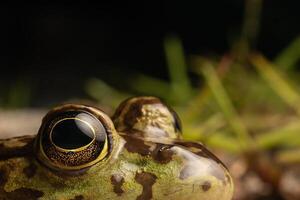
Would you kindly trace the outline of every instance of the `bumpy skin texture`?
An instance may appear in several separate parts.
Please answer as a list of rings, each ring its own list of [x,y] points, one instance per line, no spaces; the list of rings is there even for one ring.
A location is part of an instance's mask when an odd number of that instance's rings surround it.
[[[0,140],[0,199],[68,199],[72,200],[93,199],[135,199],[139,200],[156,199],[190,199],[213,200],[231,200],[233,191],[233,184],[229,173],[225,166],[211,153],[198,143],[180,141],[180,126],[177,118],[171,110],[161,103],[159,99],[151,97],[140,97],[130,99],[121,104],[112,118],[116,129],[111,130],[113,145],[109,154],[102,160],[85,170],[78,172],[55,171],[45,166],[41,160],[37,161],[34,142],[35,136],[29,136]]]

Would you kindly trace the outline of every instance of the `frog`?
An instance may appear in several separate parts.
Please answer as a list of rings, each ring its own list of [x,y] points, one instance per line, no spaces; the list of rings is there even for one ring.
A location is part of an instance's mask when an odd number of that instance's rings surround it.
[[[97,107],[83,104],[63,104],[55,107],[46,114],[36,135],[28,135],[0,140],[0,200],[21,199],[62,200],[115,199],[157,200],[162,199],[173,199],[228,200],[232,199],[234,188],[233,180],[226,166],[200,142],[185,141],[182,137],[182,125],[176,112],[157,97],[148,96],[130,97],[123,101],[111,117]]]

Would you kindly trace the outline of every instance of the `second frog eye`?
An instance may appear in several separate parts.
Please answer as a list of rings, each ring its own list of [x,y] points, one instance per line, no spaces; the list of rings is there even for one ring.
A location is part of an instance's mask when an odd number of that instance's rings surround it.
[[[36,143],[36,147],[38,158],[40,161],[49,167],[58,170],[76,170],[88,167],[104,159],[109,152],[111,143],[110,139],[111,127],[106,123],[104,114],[98,110],[90,107],[79,105],[70,105],[72,104],[53,109],[47,114],[43,120]]]

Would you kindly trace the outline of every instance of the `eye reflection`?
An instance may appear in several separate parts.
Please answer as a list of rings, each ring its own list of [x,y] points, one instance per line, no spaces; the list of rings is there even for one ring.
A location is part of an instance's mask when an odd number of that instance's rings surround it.
[[[102,123],[99,123],[99,121],[90,115],[85,113],[79,113],[76,117],[76,118],[81,120],[77,121],[76,122],[77,126],[86,134],[91,138],[93,138],[97,140],[98,141],[104,141],[106,138],[106,131]],[[87,124],[82,124],[81,122],[85,122]],[[95,134],[95,133],[99,133],[100,134]],[[91,131],[92,129],[92,133]],[[87,125],[89,126],[86,126]]]

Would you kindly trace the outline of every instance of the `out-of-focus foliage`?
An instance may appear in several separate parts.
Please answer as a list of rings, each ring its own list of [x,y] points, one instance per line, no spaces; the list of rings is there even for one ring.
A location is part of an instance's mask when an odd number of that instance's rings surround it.
[[[13,84],[9,85],[8,87],[3,85],[1,86],[0,84],[0,91],[2,95],[0,97],[0,107],[7,108],[20,108],[28,106],[31,99],[31,87],[26,81],[22,80],[18,80]]]
[[[291,80],[287,78],[292,73],[296,74],[295,67],[284,68],[277,65],[260,54],[250,50],[243,59],[235,56],[232,52],[219,58],[206,58],[196,55],[192,56],[187,65],[180,39],[172,37],[165,40],[166,57],[170,74],[170,82],[155,79],[146,75],[137,74],[131,85],[134,94],[126,94],[119,92],[98,80],[91,80],[87,86],[88,93],[100,102],[115,107],[124,97],[138,94],[159,96],[175,108],[182,120],[183,126],[183,134],[185,139],[201,141],[210,147],[230,153],[248,161],[248,169],[244,177],[251,177],[252,172],[267,184],[266,188],[251,194],[258,197],[263,196],[273,199],[281,199],[287,187],[284,181],[291,182],[290,177],[284,174],[284,166],[300,164],[300,106],[300,97],[299,88],[296,87],[299,80],[295,79]],[[191,71],[198,76],[198,80],[205,83],[200,87],[192,85],[187,72]],[[246,182],[238,185],[244,185],[238,193],[245,193],[244,198],[236,195],[235,199],[257,199],[253,197],[247,197],[246,188],[251,188]],[[286,55],[288,51],[284,50],[277,60],[282,60]],[[271,190],[266,193],[262,192],[267,188]],[[294,48],[294,43],[286,49]],[[296,63],[296,58],[290,58],[295,61],[289,63]],[[296,190],[292,192],[298,194]]]
[[[165,40],[166,57],[170,74],[170,82],[159,80],[145,75],[137,74],[131,86],[136,93],[132,94],[125,94],[115,90],[100,80],[94,79],[90,80],[87,85],[87,92],[101,103],[110,104],[114,107],[126,97],[138,94],[159,96],[174,107],[181,117],[184,125],[184,136],[188,139],[204,141],[209,145],[238,153],[242,153],[250,148],[269,149],[280,146],[300,147],[300,141],[296,134],[300,129],[298,116],[299,110],[299,92],[295,86],[296,80],[290,82],[286,77],[290,72],[278,67],[258,53],[249,53],[245,60],[237,60],[233,55],[229,54],[217,59],[204,58],[200,56],[192,56],[189,63],[191,67],[187,68],[186,59],[183,53],[182,43],[178,38],[172,37]],[[189,70],[198,75],[200,81],[205,80],[205,84],[200,87],[192,87],[188,74]],[[286,50],[282,53],[286,54]]]
[[[199,55],[186,55],[180,38],[172,36],[165,38],[164,45],[165,53],[170,80],[169,82],[150,77],[144,74],[134,74],[130,84],[132,93],[124,96],[139,95],[152,95],[160,97],[175,108],[182,120],[184,137],[189,140],[201,141],[210,147],[230,153],[248,161],[247,165],[250,176],[253,171],[263,182],[267,183],[273,192],[268,194],[270,199],[282,199],[286,187],[281,182],[285,179],[284,172],[285,166],[291,166],[295,164],[300,164],[300,107],[299,72],[297,68],[300,58],[300,41],[299,37],[293,40],[274,60],[270,60],[254,49],[259,29],[262,1],[258,0],[246,0],[245,18],[240,37],[233,44],[227,54],[213,57],[206,57]],[[88,93],[102,103],[113,102],[112,106],[116,106],[115,101],[121,101],[125,94],[117,92],[100,81],[93,81],[93,84],[88,84],[87,89]],[[109,96],[105,96],[98,88],[105,87],[104,91],[108,91]],[[241,199],[255,199],[255,197],[245,197]],[[193,81],[189,74],[194,74]],[[282,194],[277,194],[282,190]]]

